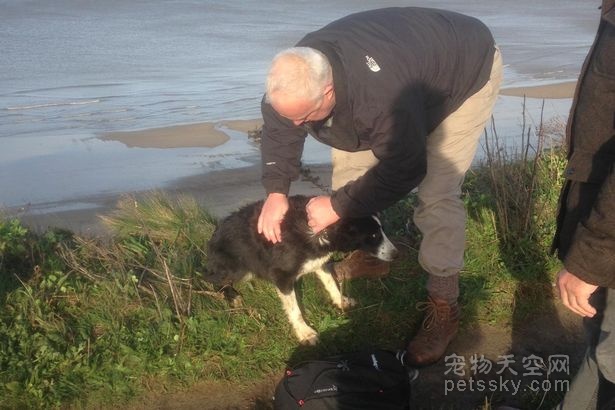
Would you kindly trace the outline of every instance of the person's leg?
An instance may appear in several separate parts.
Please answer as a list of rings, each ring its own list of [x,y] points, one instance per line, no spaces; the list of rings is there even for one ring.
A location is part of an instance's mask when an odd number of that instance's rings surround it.
[[[333,167],[332,178],[332,189],[336,190],[342,187],[347,183],[360,177],[378,162],[371,150],[355,152],[348,152],[332,148],[332,163]],[[381,260],[362,251],[358,250],[348,255],[344,260],[334,263],[332,269],[332,273],[338,281],[360,277],[367,278],[379,278],[388,274],[390,267],[390,263]]]
[[[371,150],[353,152],[349,152],[333,148],[331,150],[332,168],[332,190],[337,190],[348,183],[357,179],[378,163],[378,159],[374,155]]]
[[[559,404],[555,409],[562,410],[583,410],[596,409],[596,401],[599,381],[597,364],[596,364],[592,348],[587,348],[583,361],[570,385],[570,389],[566,394],[563,400]]]
[[[599,288],[592,296],[590,302],[598,312],[594,318],[584,318],[584,329],[588,346],[582,362],[570,385],[570,389],[556,408],[562,410],[615,409],[615,289]]]
[[[427,310],[426,319],[418,333],[408,346],[408,358],[414,365],[425,365],[438,361],[457,332],[459,320],[457,301],[459,294],[459,273],[463,266],[463,257],[465,245],[465,226],[466,214],[461,195],[461,185],[475,155],[479,139],[490,116],[498,94],[502,72],[501,54],[497,50],[490,79],[484,87],[464,102],[460,108],[446,118],[427,138],[427,173],[418,188],[418,204],[414,211],[414,223],[423,235],[419,251],[419,262],[428,274],[427,288],[429,296],[428,302],[421,304],[421,308]]]
[[[580,366],[571,383],[570,388],[563,399],[556,408],[559,410],[579,410],[596,409],[600,379],[600,373],[599,366],[596,359],[596,347],[600,339],[601,329],[606,298],[606,289],[600,287],[592,296],[590,302],[596,309],[598,313],[592,318],[584,318],[583,322],[587,347]]]
[[[596,344],[595,355],[599,373],[599,379],[597,399],[598,408],[615,408],[615,289],[608,288],[603,291],[606,293],[604,300],[604,306],[602,322],[600,328],[600,334]]]

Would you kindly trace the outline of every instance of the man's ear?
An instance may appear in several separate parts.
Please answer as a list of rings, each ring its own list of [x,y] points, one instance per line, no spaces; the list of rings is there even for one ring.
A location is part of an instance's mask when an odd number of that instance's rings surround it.
[[[333,93],[334,89],[334,87],[332,83],[330,83],[326,85],[324,89],[324,95],[328,97],[330,97],[331,93]]]

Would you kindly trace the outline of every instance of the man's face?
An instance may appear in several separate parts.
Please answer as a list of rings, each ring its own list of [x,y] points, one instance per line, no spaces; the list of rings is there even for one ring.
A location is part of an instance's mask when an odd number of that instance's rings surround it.
[[[272,97],[272,105],[275,111],[282,116],[290,120],[297,126],[309,121],[316,121],[325,119],[329,116],[335,104],[335,96],[332,86],[328,86],[325,90],[324,95],[318,101],[308,101],[281,95]]]

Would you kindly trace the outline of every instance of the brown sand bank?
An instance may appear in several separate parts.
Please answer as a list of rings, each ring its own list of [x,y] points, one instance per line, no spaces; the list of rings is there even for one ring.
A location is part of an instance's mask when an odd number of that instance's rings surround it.
[[[240,120],[229,120],[221,121],[219,124],[224,127],[234,130],[242,132],[247,134],[248,132],[257,130],[261,127],[263,123],[262,119],[258,119]]]
[[[509,96],[533,98],[544,99],[558,99],[571,98],[573,97],[577,81],[571,81],[562,83],[544,85],[528,87],[513,87],[500,90],[500,95]]]
[[[229,140],[229,136],[220,128],[227,128],[245,133],[258,129],[262,125],[262,121],[258,119],[251,120],[232,120],[215,123],[207,122],[147,129],[135,131],[115,132],[105,134],[99,138],[106,141],[117,141],[122,143],[129,147],[148,148],[178,148],[201,147],[212,148],[224,144]]]
[[[209,123],[181,125],[135,131],[119,132],[114,132],[103,135],[100,139],[108,141],[118,141],[129,147],[148,148],[172,148],[205,147],[212,148],[225,143],[229,140],[228,135],[217,129],[215,124]]]

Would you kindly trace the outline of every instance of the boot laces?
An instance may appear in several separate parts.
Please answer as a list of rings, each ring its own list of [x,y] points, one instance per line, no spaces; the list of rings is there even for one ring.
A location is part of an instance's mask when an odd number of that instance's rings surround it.
[[[435,324],[440,324],[446,321],[449,317],[451,313],[451,308],[448,304],[444,303],[437,304],[431,297],[425,302],[418,302],[416,305],[416,309],[420,311],[425,311],[425,317],[422,325],[425,330],[429,330],[433,328]]]

